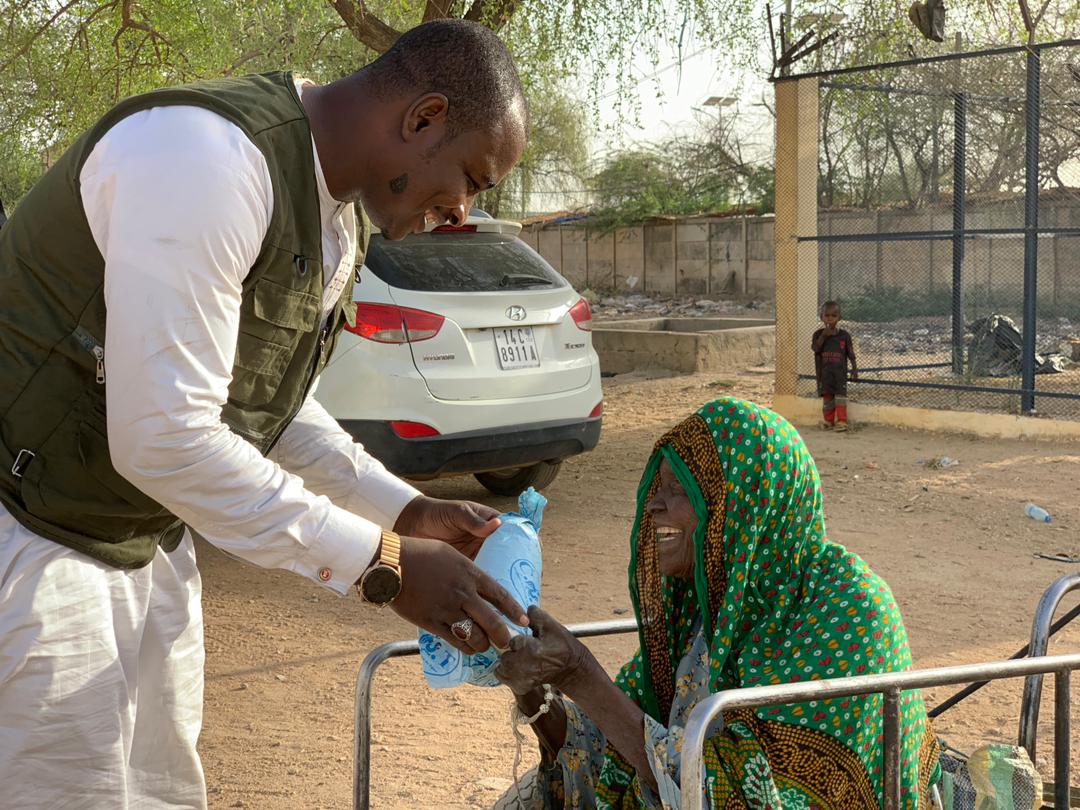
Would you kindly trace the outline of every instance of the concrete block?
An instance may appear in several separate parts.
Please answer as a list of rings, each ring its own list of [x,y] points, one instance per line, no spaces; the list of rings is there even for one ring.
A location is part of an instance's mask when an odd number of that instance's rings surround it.
[[[642,319],[637,321],[610,322],[596,325],[593,332],[593,344],[600,358],[601,369],[605,372],[619,374],[652,369],[664,369],[681,373],[705,372],[741,366],[772,363],[775,349],[775,329],[769,322],[755,319]],[[704,331],[688,331],[710,327]]]

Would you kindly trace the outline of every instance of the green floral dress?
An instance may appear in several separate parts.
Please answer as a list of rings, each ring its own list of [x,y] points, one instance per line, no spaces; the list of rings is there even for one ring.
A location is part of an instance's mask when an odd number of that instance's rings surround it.
[[[911,659],[902,619],[889,587],[857,556],[826,538],[819,477],[812,459],[797,431],[781,416],[748,402],[730,398],[711,402],[659,440],[642,477],[631,544],[630,589],[640,629],[640,652],[620,671],[616,682],[646,715],[643,739],[658,790],[650,788],[586,716],[569,702],[566,743],[552,764],[541,768],[526,806],[576,808],[678,808],[683,731],[692,708],[704,697],[721,690],[909,669]],[[706,791],[712,808],[843,810],[881,807],[883,758],[880,694],[727,713],[724,731],[705,743]],[[646,506],[658,488],[661,461],[667,459],[698,513],[693,580],[661,576],[656,555],[656,531]],[[939,776],[938,751],[920,694],[913,691],[902,696],[902,796],[906,808],[929,807],[929,787]]]

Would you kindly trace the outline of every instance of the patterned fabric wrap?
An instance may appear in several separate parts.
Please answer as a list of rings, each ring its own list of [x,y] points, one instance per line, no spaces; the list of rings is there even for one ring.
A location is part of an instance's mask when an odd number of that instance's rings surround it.
[[[639,623],[641,650],[618,674],[617,683],[655,722],[667,723],[676,687],[674,675],[699,626],[708,642],[709,691],[909,669],[910,653],[900,614],[888,586],[857,556],[826,538],[820,482],[814,463],[798,432],[781,416],[749,402],[727,398],[709,403],[658,441],[641,480],[629,571],[631,595]],[[881,695],[871,695],[726,714],[726,729],[706,743],[707,791],[712,808],[839,809],[881,807],[883,765]],[[666,578],[659,573],[655,529],[647,505],[659,487],[659,467],[665,459],[671,466],[697,512],[694,579]],[[929,806],[929,784],[938,777],[938,749],[919,693],[902,696],[902,789],[905,808]],[[597,808],[645,808],[637,773],[610,745],[597,785]]]
[[[1034,810],[1042,806],[1043,782],[1026,751],[1021,747],[996,743],[983,746],[967,757],[957,756],[947,751],[942,754],[941,761],[943,772],[941,786],[943,805],[947,810]]]

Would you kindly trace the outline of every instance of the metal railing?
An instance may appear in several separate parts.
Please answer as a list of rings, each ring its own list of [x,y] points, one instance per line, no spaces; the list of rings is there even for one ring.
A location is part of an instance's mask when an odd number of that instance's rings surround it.
[[[416,640],[387,643],[374,649],[363,661],[358,672],[355,703],[354,775],[353,782],[353,807],[357,810],[368,810],[370,803],[371,694],[371,687],[377,669],[390,658],[418,655],[419,648]],[[584,638],[637,632],[637,622],[631,619],[569,625],[568,629],[575,637]]]
[[[1055,806],[1069,808],[1069,671],[1080,668],[1080,655],[1045,657],[1051,635],[1075,616],[1075,610],[1055,625],[1051,622],[1065,595],[1080,590],[1080,573],[1061,576],[1043,593],[1034,616],[1030,643],[1011,661],[863,676],[729,691],[713,694],[696,707],[686,728],[686,740],[699,743],[687,749],[682,781],[683,797],[690,797],[688,808],[704,808],[701,792],[686,791],[688,785],[701,784],[701,753],[705,738],[723,730],[722,716],[713,722],[725,708],[750,708],[824,698],[876,693],[884,694],[886,769],[886,810],[900,805],[889,805],[889,779],[893,777],[899,791],[899,728],[897,710],[901,690],[971,682],[972,686],[945,702],[951,706],[991,680],[1026,676],[1020,719],[1019,742],[1033,759],[1044,673],[1056,673],[1055,738]],[[369,810],[370,798],[371,689],[376,670],[390,658],[418,655],[417,640],[392,642],[376,648],[362,661],[356,683],[353,800],[355,810]],[[615,620],[571,625],[567,629],[578,638],[584,638],[636,632],[635,620]],[[690,766],[699,769],[696,781],[687,774]],[[709,713],[703,721],[700,712]],[[890,711],[894,719],[890,730]]]
[[[1062,600],[1069,592],[1080,591],[1080,574],[1069,574],[1058,578],[1044,593],[1036,609],[1028,651],[1028,655],[1033,657],[1046,655],[1049,639],[1053,632],[1052,622],[1055,614]],[[1033,763],[1035,759],[1037,730],[1043,681],[1043,674],[1033,674],[1026,679],[1023,693],[1018,744],[1027,750]]]
[[[703,752],[706,740],[724,729],[723,711],[744,708],[757,708],[816,700],[871,694],[883,694],[884,810],[901,809],[901,748],[900,697],[905,690],[1055,673],[1055,807],[1069,807],[1070,755],[1070,672],[1080,668],[1080,654],[1058,656],[1030,658],[997,662],[851,677],[717,692],[703,700],[693,709],[686,727],[681,777],[682,806],[688,810],[705,810],[709,804],[704,792]]]

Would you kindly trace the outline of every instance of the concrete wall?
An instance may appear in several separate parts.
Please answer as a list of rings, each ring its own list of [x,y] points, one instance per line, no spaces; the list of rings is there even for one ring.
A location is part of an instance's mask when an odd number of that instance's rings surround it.
[[[668,330],[673,326],[685,329],[689,324],[673,324],[663,318],[633,322],[608,322],[595,324],[592,334],[593,345],[599,356],[601,369],[605,373],[620,374],[649,369],[662,369],[685,373],[705,372],[738,366],[755,366],[771,363],[775,352],[774,327],[761,320],[745,319],[745,326],[740,324],[738,319],[726,319],[726,328],[695,332]]]
[[[770,299],[775,295],[775,249],[773,217],[698,218],[652,222],[604,234],[589,230],[586,225],[529,226],[520,235],[578,288],[686,295],[737,294]],[[824,298],[851,296],[874,286],[915,292],[951,289],[952,245],[950,240],[819,243],[819,295]],[[966,241],[965,286],[970,292],[1006,296],[1020,295],[1023,276],[1023,236],[975,237]],[[952,211],[941,207],[933,210],[829,211],[817,213],[819,235],[941,230],[951,229]],[[1075,298],[1080,290],[1080,237],[1048,236],[1039,239],[1039,297],[1045,301]],[[1013,201],[968,207],[968,228],[1022,227],[1022,207]],[[1040,223],[1048,227],[1080,227],[1080,205],[1046,201],[1041,204]]]

